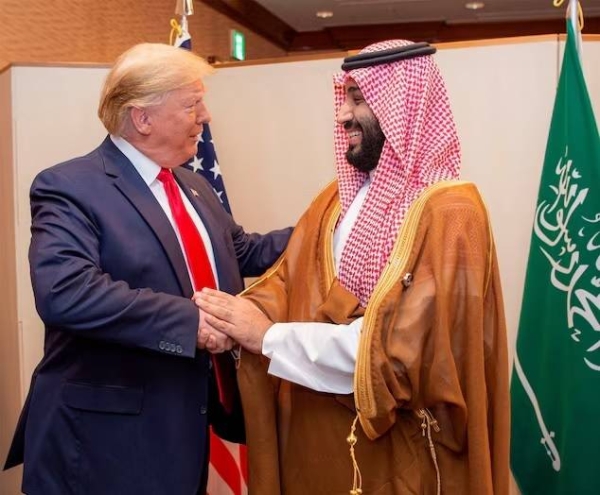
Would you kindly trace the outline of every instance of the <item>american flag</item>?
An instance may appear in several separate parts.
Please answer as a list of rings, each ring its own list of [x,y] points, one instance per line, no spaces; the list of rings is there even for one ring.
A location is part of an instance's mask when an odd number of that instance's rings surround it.
[[[211,132],[208,124],[204,124],[202,133],[199,141],[196,155],[184,166],[198,173],[207,179],[220,199],[223,206],[229,214],[231,211],[224,184],[213,141]]]
[[[210,430],[210,446],[209,475],[207,491],[207,495],[247,495],[247,458],[245,446],[228,442],[218,437]],[[226,211],[232,213],[226,193],[209,125],[204,124],[196,155],[184,166],[206,178],[214,189]],[[173,45],[190,50],[192,49],[191,37],[185,26],[179,25],[176,21],[172,21],[171,25],[178,32]]]

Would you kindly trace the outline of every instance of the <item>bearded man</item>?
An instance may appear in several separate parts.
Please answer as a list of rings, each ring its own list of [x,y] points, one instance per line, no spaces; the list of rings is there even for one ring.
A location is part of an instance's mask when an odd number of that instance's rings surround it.
[[[487,213],[475,184],[458,181],[460,162],[459,142],[442,77],[432,58],[434,49],[425,43],[390,41],[369,46],[356,56],[345,59],[344,72],[335,77],[337,124],[335,135],[337,179],[318,195],[301,219],[282,258],[240,298],[205,289],[194,298],[206,316],[206,334],[213,328],[230,336],[243,346],[238,374],[246,419],[251,493],[263,495],[338,494],[410,494],[479,495],[508,493],[509,411],[506,331],[496,254]]]

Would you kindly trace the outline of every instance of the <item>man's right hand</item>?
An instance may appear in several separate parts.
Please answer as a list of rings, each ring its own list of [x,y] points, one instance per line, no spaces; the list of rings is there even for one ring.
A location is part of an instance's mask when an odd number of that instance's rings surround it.
[[[227,334],[244,348],[255,354],[261,354],[264,336],[273,323],[261,310],[250,301],[241,297],[228,294],[214,289],[204,288],[201,292],[196,292],[192,298],[201,311],[206,311],[206,324],[217,331]]]
[[[217,330],[205,321],[205,313],[201,310],[199,310],[199,326],[197,336],[197,348],[206,350],[212,353],[220,353],[231,350],[233,347],[234,343],[232,339],[223,333]]]

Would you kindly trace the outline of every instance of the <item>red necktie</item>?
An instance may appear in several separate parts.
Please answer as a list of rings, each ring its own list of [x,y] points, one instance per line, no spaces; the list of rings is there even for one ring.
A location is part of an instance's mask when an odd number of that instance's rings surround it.
[[[216,289],[215,281],[209,259],[202,239],[192,219],[186,209],[182,200],[180,192],[173,175],[169,170],[162,168],[158,175],[158,179],[163,185],[174,220],[179,232],[192,278],[194,290],[198,291],[205,287]],[[213,353],[212,358],[220,401],[226,411],[231,412],[233,405],[231,379],[215,355]]]

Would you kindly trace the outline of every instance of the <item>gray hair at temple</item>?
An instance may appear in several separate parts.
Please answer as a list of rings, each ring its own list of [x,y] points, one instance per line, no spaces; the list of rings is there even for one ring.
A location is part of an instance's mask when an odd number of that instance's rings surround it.
[[[161,104],[165,97],[172,91],[188,85],[202,79],[215,71],[205,60],[188,50],[160,43],[143,43],[134,46],[119,56],[107,76],[101,93],[98,111],[98,116],[110,134],[121,135],[129,121],[129,109],[133,107],[144,108]]]

